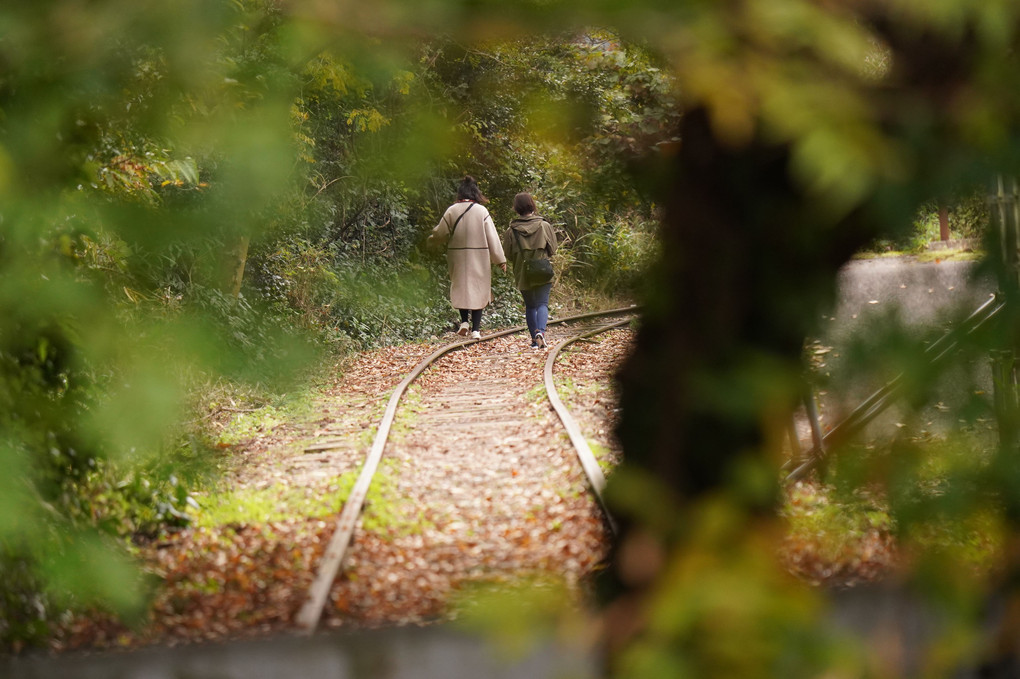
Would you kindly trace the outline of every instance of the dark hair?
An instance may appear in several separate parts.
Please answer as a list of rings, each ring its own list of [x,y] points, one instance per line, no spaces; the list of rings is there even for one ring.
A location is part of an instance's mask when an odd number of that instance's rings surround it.
[[[468,175],[463,178],[458,187],[457,194],[458,200],[471,200],[475,202],[484,204],[489,201],[481,192],[476,181],[472,176]]]
[[[513,204],[513,208],[517,214],[522,216],[537,211],[533,197],[529,193],[523,192],[518,194],[514,197]]]

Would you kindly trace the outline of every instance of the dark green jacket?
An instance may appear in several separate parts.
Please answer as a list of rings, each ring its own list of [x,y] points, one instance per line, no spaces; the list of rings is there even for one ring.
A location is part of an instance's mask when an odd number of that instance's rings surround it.
[[[551,225],[542,217],[538,215],[531,215],[526,217],[519,217],[514,219],[505,233],[503,239],[504,249],[513,265],[515,282],[518,289],[527,289],[523,282],[524,270],[523,263],[525,259],[535,259],[539,258],[548,259],[556,252],[557,242],[555,233]]]

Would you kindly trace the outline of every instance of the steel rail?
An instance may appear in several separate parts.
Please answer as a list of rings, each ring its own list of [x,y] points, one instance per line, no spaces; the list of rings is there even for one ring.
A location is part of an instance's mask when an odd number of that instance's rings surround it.
[[[524,331],[528,326],[516,326],[509,329],[490,334],[480,339],[464,339],[441,347],[417,364],[407,376],[399,383],[390,397],[372,445],[354,485],[335,524],[335,529],[319,564],[319,569],[309,589],[307,598],[295,617],[295,624],[302,633],[310,634],[314,632],[320,619],[328,595],[352,539],[358,518],[363,508],[369,487],[380,462],[399,402],[409,386],[424,370],[445,354],[469,345]],[[549,321],[549,325],[564,324],[576,320],[634,312],[639,307],[633,306],[575,315]]]
[[[822,437],[820,444],[816,443],[807,453],[807,459],[787,475],[783,481],[791,483],[801,479],[825,458],[825,444],[831,439],[843,436],[849,436],[859,431],[891,405],[903,389],[906,374],[900,373],[868,397],[847,416]],[[982,328],[987,323],[997,317],[1006,305],[994,295],[956,327],[941,336],[923,351],[929,365],[937,366],[958,348],[962,340]]]
[[[560,351],[570,344],[630,323],[632,319],[625,319],[568,339],[556,345],[547,357],[544,369],[544,380],[547,396],[568,434],[593,492],[601,507],[613,534],[617,534],[617,526],[602,495],[606,485],[606,479],[579,426],[560,398],[553,379],[553,367]]]

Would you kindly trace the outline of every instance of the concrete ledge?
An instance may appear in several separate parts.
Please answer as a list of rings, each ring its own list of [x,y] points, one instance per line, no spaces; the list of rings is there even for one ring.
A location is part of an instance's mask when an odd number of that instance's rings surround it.
[[[945,250],[973,250],[978,249],[981,245],[981,239],[955,239],[957,240],[937,241],[933,241],[927,245],[927,249],[932,251]]]
[[[492,645],[479,638],[444,627],[406,628],[346,633],[326,633],[310,637],[278,637],[221,644],[154,648],[134,651],[0,659],[0,677],[7,679],[301,679],[563,679],[592,679],[599,676],[596,659],[580,649],[549,645],[535,649],[523,657],[502,657]]]

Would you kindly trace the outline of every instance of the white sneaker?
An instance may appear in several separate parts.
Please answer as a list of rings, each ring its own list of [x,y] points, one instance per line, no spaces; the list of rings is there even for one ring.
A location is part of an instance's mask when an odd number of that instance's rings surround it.
[[[459,327],[457,334],[461,336],[467,336],[469,329],[469,324],[466,322],[462,322]]]
[[[535,342],[538,348],[545,348],[547,345],[544,336],[543,332],[538,332],[535,336]]]
[[[471,332],[471,336],[470,334],[471,339],[481,339],[480,331],[475,330]]]

